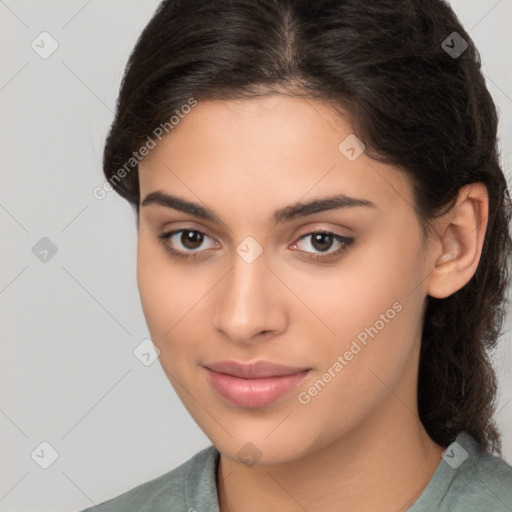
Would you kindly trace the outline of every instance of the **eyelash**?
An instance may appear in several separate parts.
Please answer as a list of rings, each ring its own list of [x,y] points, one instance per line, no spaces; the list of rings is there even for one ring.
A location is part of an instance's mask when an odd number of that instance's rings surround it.
[[[331,235],[333,239],[341,244],[341,247],[335,251],[326,254],[320,253],[306,253],[310,255],[305,257],[305,258],[320,262],[332,259],[345,253],[350,245],[354,242],[354,238],[347,237],[325,230],[319,230],[310,232],[301,236],[296,243],[301,240],[310,236],[318,234]],[[162,233],[158,235],[159,241],[163,244],[166,251],[174,258],[181,260],[193,260],[202,259],[201,253],[204,252],[199,250],[191,253],[186,253],[177,251],[170,246],[167,242],[173,235],[185,232],[191,232],[198,233],[206,237],[211,238],[201,231],[196,229],[183,228],[181,229]]]

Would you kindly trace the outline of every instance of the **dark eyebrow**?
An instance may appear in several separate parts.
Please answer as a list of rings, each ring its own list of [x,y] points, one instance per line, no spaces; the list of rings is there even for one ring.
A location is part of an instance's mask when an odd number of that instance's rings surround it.
[[[217,216],[212,210],[197,203],[191,202],[165,193],[160,191],[155,191],[148,194],[141,204],[142,207],[153,204],[162,206],[184,212],[200,218],[210,220],[221,223],[220,219]]]
[[[324,211],[342,208],[363,207],[376,208],[375,204],[368,200],[351,197],[343,194],[337,194],[327,197],[314,199],[307,202],[297,202],[283,208],[275,211],[271,218],[273,223],[277,223],[289,221],[299,217],[305,216]]]
[[[278,210],[274,211],[269,220],[273,224],[281,223],[292,220],[296,218],[309,215],[323,211],[341,208],[362,207],[376,208],[375,204],[368,200],[355,198],[341,194],[338,194],[327,197],[314,199],[307,202],[297,202]],[[145,206],[155,204],[187,213],[200,218],[220,223],[222,222],[212,210],[197,203],[191,202],[165,193],[161,191],[155,191],[148,194],[142,202],[140,206]]]

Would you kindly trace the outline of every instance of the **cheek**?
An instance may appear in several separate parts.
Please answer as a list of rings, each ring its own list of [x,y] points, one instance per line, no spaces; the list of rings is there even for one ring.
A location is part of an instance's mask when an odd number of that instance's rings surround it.
[[[424,247],[418,230],[405,228],[396,232],[374,237],[358,250],[347,256],[339,268],[325,273],[319,286],[320,279],[317,274],[302,278],[302,295],[309,289],[307,296],[313,310],[321,312],[322,318],[335,333],[322,341],[325,363],[333,362],[347,351],[351,369],[347,374],[360,365],[380,368],[385,372],[392,372],[404,363],[417,340],[421,325],[424,290],[420,287]]]
[[[199,351],[204,335],[207,313],[204,308],[207,303],[207,294],[212,288],[212,276],[207,272],[201,273],[193,266],[175,264],[157,240],[152,239],[150,235],[141,232],[138,239],[137,252],[137,281],[142,308],[152,340],[160,351],[160,362],[164,369],[173,374],[188,371],[191,362]]]
[[[283,266],[278,271],[284,282],[293,283],[293,291],[316,315],[307,315],[304,321],[308,319],[312,326],[314,322],[328,335],[325,325],[329,327],[331,334],[328,341],[338,343],[337,349],[379,321],[380,315],[389,311],[388,317],[393,317],[392,323],[400,323],[394,314],[399,305],[393,309],[393,304],[398,303],[404,305],[420,298],[410,293],[421,281],[421,258],[423,249],[419,238],[409,237],[406,241],[390,235],[373,237],[345,255],[337,266],[330,267],[319,267],[311,266],[308,271]],[[387,331],[390,324],[386,323]]]
[[[142,306],[145,318],[154,341],[157,345],[161,345],[164,338],[169,335],[174,326],[186,312],[185,306],[192,300],[188,295],[193,295],[193,286],[186,286],[187,276],[182,270],[178,271],[176,266],[171,263],[167,255],[157,240],[152,240],[149,234],[139,233],[137,249],[137,283]]]
[[[339,433],[340,425],[347,427],[384,402],[390,391],[405,379],[409,384],[405,389],[414,389],[414,370],[415,352],[420,340],[423,297],[421,287],[410,293],[418,283],[416,277],[420,271],[419,264],[422,254],[421,239],[409,239],[408,251],[402,251],[397,241],[381,239],[371,248],[369,243],[361,253],[346,261],[329,281],[325,278],[321,293],[309,294],[308,299],[316,298],[316,306],[329,317],[336,334],[329,337],[317,336],[312,356],[317,358],[318,371],[302,390],[302,404],[310,400],[305,407],[311,417],[322,417],[325,431],[335,436]],[[407,401],[411,398],[406,392],[402,399]]]
[[[420,341],[424,293],[420,285],[423,272],[422,262],[424,248],[420,234],[415,230],[406,230],[405,225],[403,231],[397,230],[396,234],[390,233],[384,237],[357,262],[359,271],[354,273],[351,283],[352,292],[346,317],[351,319],[350,341],[357,340],[362,349],[358,358],[367,368],[371,368],[389,384],[398,379],[414,349]],[[356,273],[361,278],[355,279]]]

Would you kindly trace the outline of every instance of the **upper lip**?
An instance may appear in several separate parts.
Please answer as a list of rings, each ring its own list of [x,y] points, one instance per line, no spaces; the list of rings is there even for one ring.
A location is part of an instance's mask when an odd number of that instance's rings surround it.
[[[202,366],[217,372],[241,378],[263,378],[268,377],[292,375],[309,370],[309,368],[304,368],[281,365],[273,362],[260,360],[252,363],[243,363],[235,361],[222,361],[207,363]]]

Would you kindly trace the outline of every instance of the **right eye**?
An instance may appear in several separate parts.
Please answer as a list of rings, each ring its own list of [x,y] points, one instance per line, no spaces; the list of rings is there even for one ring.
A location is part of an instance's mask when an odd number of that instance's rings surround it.
[[[171,256],[181,259],[191,258],[192,259],[197,259],[206,249],[200,249],[206,239],[213,240],[213,245],[209,248],[217,247],[220,245],[204,233],[196,229],[188,228],[182,228],[182,229],[165,232],[157,236]],[[183,247],[178,249],[176,247],[181,245]]]

